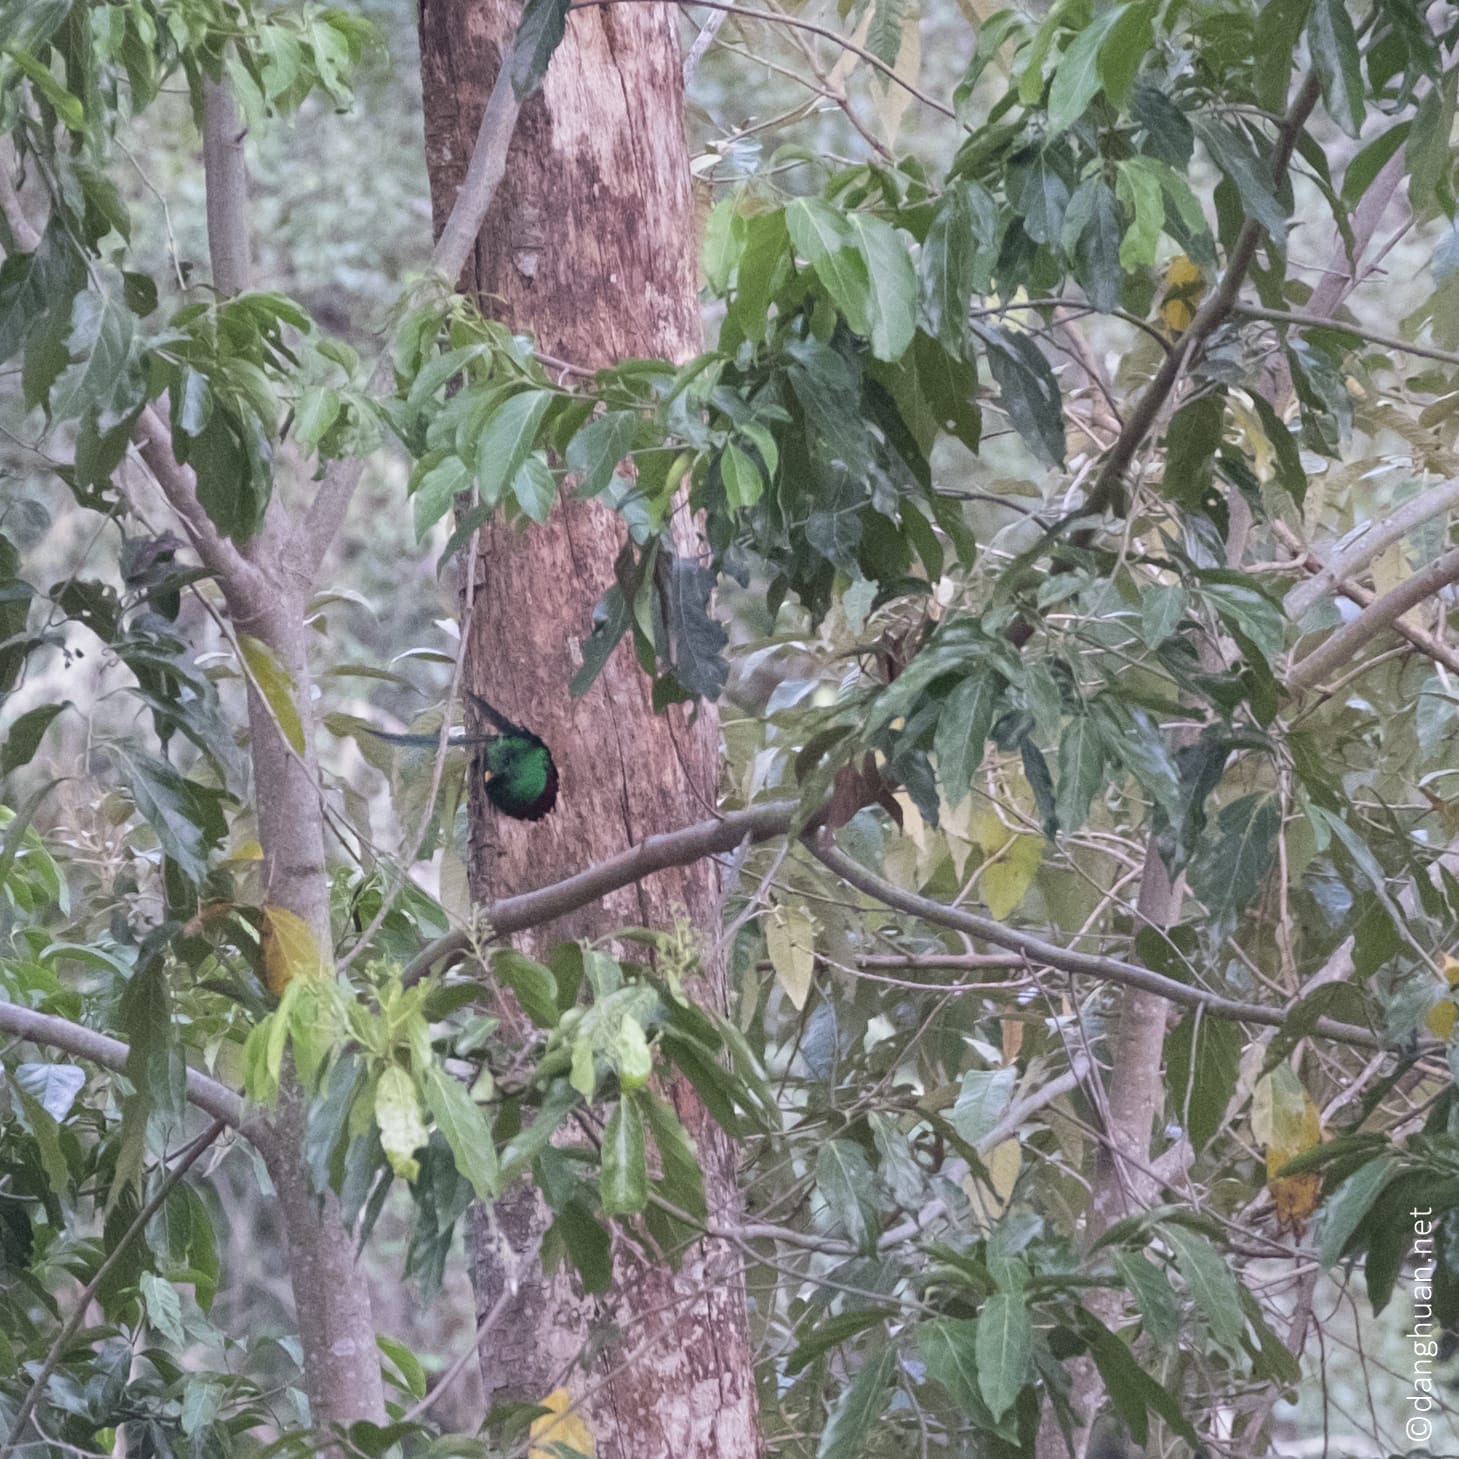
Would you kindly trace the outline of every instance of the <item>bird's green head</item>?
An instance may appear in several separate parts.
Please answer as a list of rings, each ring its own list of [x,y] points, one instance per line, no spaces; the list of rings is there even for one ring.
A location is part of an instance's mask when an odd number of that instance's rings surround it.
[[[487,798],[502,813],[514,818],[535,821],[546,815],[555,805],[559,783],[557,770],[550,751],[540,738],[525,730],[491,738],[482,748],[482,772]]]

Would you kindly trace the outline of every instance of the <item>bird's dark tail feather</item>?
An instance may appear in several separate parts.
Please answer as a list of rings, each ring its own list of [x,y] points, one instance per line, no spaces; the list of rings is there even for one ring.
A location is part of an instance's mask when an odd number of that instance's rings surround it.
[[[478,695],[467,689],[466,694],[480,716],[493,726],[499,732],[505,735],[527,735],[528,731],[511,721]]]

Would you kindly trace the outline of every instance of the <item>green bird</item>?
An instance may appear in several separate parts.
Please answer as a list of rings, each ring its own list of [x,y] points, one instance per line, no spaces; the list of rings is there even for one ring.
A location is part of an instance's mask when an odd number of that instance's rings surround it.
[[[474,693],[466,691],[480,718],[493,727],[491,733],[471,733],[449,740],[450,744],[477,748],[475,771],[481,778],[489,802],[505,815],[534,822],[543,818],[555,805],[560,780],[551,751],[540,736],[514,723]],[[440,742],[437,734],[395,734],[372,730],[374,736],[392,743],[433,747]]]

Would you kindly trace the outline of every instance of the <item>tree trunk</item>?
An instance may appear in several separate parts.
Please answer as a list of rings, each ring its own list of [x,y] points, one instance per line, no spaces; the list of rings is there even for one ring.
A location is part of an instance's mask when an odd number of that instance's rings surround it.
[[[672,13],[664,7],[625,5],[573,12],[541,92],[523,110],[504,181],[462,282],[491,314],[533,335],[544,352],[588,367],[632,356],[686,358],[700,347],[691,192],[682,122],[680,61]],[[719,736],[714,713],[653,715],[648,684],[622,644],[589,693],[574,702],[567,688],[623,538],[619,520],[604,507],[567,498],[546,526],[523,533],[497,524],[484,531],[475,570],[475,612],[465,632],[468,685],[551,745],[562,777],[558,807],[540,823],[494,817],[473,786],[472,877],[476,897],[506,895],[554,881],[652,834],[702,818],[715,804]],[[615,1241],[615,1286],[604,1298],[586,1298],[564,1274],[546,1275],[534,1264],[480,1354],[488,1401],[536,1400],[565,1385],[595,1436],[600,1459],[737,1459],[758,1453],[755,1397],[741,1276],[733,1253],[708,1241],[689,1254],[680,1273],[646,1261],[631,1242]],[[502,0],[422,0],[421,29],[427,152],[438,232],[464,175],[482,108],[520,7]],[[720,928],[717,873],[704,863],[657,876],[521,940],[529,951],[630,923],[666,930],[687,919],[707,951]],[[492,1222],[477,1212],[473,1259],[478,1311],[489,1311],[504,1288],[497,1233],[518,1253],[542,1230],[542,1211],[530,1188],[499,1203]],[[711,1211],[722,1217],[735,1208],[734,1150],[686,1086],[666,1090],[699,1146]],[[697,994],[723,1005],[723,970],[707,965]],[[694,524],[682,513],[680,552],[694,552]]]

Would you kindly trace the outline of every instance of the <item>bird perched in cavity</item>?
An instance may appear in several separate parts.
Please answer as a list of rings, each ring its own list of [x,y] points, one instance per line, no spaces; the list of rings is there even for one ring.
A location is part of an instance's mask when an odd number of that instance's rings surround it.
[[[447,743],[475,749],[474,770],[482,781],[487,800],[503,814],[516,819],[538,821],[555,807],[559,786],[559,776],[551,751],[539,735],[511,721],[480,697],[467,690],[467,696],[480,719],[492,727],[490,732],[472,732],[453,738]],[[436,734],[394,734],[372,729],[373,736],[392,743],[416,746],[436,746],[440,741]]]

